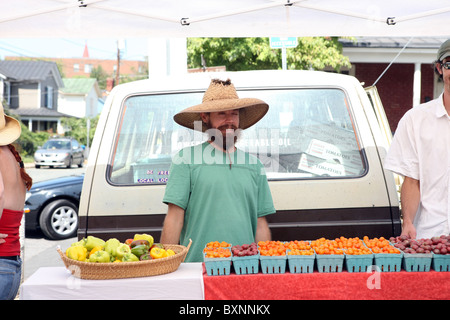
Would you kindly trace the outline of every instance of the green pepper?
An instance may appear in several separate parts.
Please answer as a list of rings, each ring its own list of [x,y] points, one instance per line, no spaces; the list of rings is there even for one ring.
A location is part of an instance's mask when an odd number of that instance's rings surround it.
[[[97,246],[101,246],[104,247],[105,245],[105,241],[99,238],[92,236],[88,236],[86,240],[85,246],[88,251],[92,250],[93,248]]]
[[[100,251],[97,251],[89,257],[89,261],[91,262],[98,263],[103,263],[110,262],[110,257],[109,253],[103,250],[98,250]]]
[[[149,246],[145,245],[139,245],[137,246],[136,246],[131,249],[131,253],[139,257],[144,254],[149,252]]]
[[[118,245],[120,246],[116,249],[116,258],[120,260],[122,260],[123,256],[127,253],[131,253],[131,251],[130,247],[126,244],[121,243],[123,244]]]
[[[139,259],[140,259],[140,261],[152,260],[152,258],[150,254],[148,253],[144,253],[146,254],[141,255]]]
[[[139,258],[138,257],[131,253],[125,253],[122,259],[123,262],[128,262],[139,261]]]
[[[80,241],[72,243],[71,246],[83,246],[84,248],[86,241],[86,239],[84,238],[83,237]]]
[[[116,256],[116,251],[120,244],[121,244],[119,240],[115,238],[111,238],[105,242],[104,250],[110,254],[110,256]]]

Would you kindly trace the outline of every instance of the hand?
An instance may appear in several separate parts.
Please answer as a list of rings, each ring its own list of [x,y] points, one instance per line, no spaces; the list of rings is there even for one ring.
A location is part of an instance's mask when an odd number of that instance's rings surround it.
[[[411,223],[405,223],[404,221],[403,225],[401,235],[405,235],[412,239],[416,239],[416,230],[413,224]]]
[[[9,235],[5,234],[0,234],[0,244],[1,244],[6,242],[4,239]]]

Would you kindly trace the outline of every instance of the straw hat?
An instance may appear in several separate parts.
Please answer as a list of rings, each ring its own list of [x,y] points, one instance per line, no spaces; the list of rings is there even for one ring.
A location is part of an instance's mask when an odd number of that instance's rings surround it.
[[[0,108],[0,146],[8,145],[18,139],[21,133],[21,127],[19,121],[9,116],[5,115],[4,110],[2,105]]]
[[[241,129],[245,129],[257,123],[267,112],[269,108],[268,104],[259,99],[253,98],[239,98],[235,88],[229,79],[225,81],[213,79],[205,93],[201,104],[190,107],[180,112],[174,116],[175,122],[187,128],[194,129],[194,121],[202,121],[200,113],[228,111],[229,110],[239,109],[239,126]],[[202,132],[206,131],[207,127],[204,123],[202,126]]]

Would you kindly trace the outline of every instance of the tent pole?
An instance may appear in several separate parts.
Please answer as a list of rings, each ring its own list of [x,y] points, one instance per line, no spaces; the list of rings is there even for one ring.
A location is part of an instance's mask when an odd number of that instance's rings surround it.
[[[415,37],[411,37],[407,43],[405,45],[394,58],[387,67],[377,79],[373,84],[372,86],[375,86],[377,83],[387,71],[395,61],[401,54],[406,48],[412,40]]]

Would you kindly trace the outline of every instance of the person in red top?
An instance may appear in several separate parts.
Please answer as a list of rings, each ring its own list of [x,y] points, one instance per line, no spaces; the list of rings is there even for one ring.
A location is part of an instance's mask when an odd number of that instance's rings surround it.
[[[26,190],[31,188],[32,180],[25,171],[23,163],[19,154],[12,144],[21,135],[21,130],[20,123],[15,119],[4,114],[3,105],[0,108],[0,300],[13,300],[16,296],[20,285],[21,275],[21,267],[19,229],[21,223],[25,201]]]

